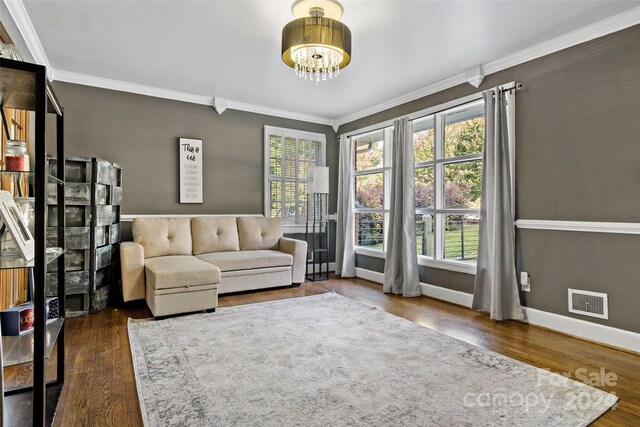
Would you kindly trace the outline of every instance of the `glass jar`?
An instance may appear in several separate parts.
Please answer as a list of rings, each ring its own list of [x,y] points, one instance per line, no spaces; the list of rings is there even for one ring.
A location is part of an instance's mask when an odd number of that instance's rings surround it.
[[[24,171],[28,170],[27,149],[25,142],[18,140],[10,140],[6,142],[5,157],[5,162],[4,169],[8,171]]]

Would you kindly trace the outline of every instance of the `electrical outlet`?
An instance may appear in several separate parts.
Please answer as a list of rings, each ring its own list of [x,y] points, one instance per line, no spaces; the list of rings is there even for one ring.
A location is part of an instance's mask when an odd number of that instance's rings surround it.
[[[521,287],[522,291],[526,292],[530,292],[531,290],[530,275],[529,277],[528,273],[524,271],[520,273],[520,279]]]

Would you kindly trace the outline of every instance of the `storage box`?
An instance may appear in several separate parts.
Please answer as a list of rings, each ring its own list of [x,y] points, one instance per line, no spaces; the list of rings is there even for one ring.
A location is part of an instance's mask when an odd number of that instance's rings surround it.
[[[0,312],[0,319],[3,336],[15,336],[24,334],[32,330],[34,325],[34,307],[32,303],[25,303],[23,304],[9,308]]]
[[[65,262],[66,266],[65,301],[59,301],[58,310],[62,304],[66,308],[59,316],[72,317],[97,311],[105,306],[110,296],[110,289],[117,290],[118,256],[118,247],[121,240],[121,206],[123,192],[122,167],[114,163],[95,158],[69,157],[65,159],[65,195],[66,245]],[[48,199],[48,230],[47,240],[48,246],[59,246],[57,239],[57,223],[56,188],[53,184]],[[58,296],[57,261],[48,265],[46,291],[46,296]],[[55,158],[48,157],[49,172],[56,177],[58,163]]]

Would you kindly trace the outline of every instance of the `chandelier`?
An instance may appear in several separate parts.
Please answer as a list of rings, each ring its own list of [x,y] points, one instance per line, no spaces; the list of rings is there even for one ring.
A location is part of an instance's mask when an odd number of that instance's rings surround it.
[[[343,14],[342,4],[335,0],[296,0],[292,6],[292,13],[296,18],[284,27],[282,33],[282,60],[289,66],[294,69],[295,75],[306,80],[315,81],[316,85],[322,80],[333,79],[340,75],[340,70],[348,65],[351,59],[351,32],[349,28],[338,20]]]

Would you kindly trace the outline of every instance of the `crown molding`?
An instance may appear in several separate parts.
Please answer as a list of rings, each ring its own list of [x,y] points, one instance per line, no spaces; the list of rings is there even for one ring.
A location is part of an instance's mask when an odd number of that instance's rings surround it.
[[[335,121],[325,117],[290,111],[259,105],[241,102],[223,98],[199,95],[117,80],[93,76],[62,70],[55,70],[55,80],[58,81],[119,91],[154,97],[211,106],[221,115],[225,110],[230,109],[314,123],[333,126]]]
[[[216,111],[218,114],[222,114],[229,106],[228,104],[228,100],[223,98],[215,97],[213,106]]]
[[[515,222],[516,226],[520,229],[550,230],[559,231],[592,232],[601,233],[624,234],[640,234],[640,223],[603,222],[577,221],[540,220],[534,220],[520,219]]]
[[[637,7],[621,13],[580,28],[549,40],[547,40],[497,60],[490,62],[483,66],[486,74],[491,74],[567,48],[625,29],[640,23],[640,7]]]
[[[265,106],[216,97],[214,100],[214,104],[216,107],[216,111],[220,114],[227,109],[230,109],[284,118],[320,124],[332,126],[335,129],[333,120],[325,117],[279,109]]]
[[[321,124],[330,125],[337,131],[337,127],[332,119],[319,116],[278,109],[259,105],[240,102],[221,98],[217,103],[214,97],[194,94],[155,87],[117,80],[88,75],[64,70],[56,70],[51,66],[23,3],[22,0],[3,0],[36,63],[46,66],[48,78],[53,80],[149,96],[203,105],[213,106],[220,115],[225,109],[232,109]]]
[[[640,24],[640,6],[629,10],[540,43],[486,64],[480,64],[485,76],[561,50]],[[377,105],[346,115],[335,120],[337,127],[351,122],[403,104],[467,82],[465,74],[461,73]]]
[[[473,85],[474,87],[478,88],[482,82],[486,74],[483,69],[482,65],[478,65],[465,70],[465,78],[469,84]]]
[[[54,70],[50,64],[22,1],[23,0],[3,0],[36,62],[46,66],[49,79],[78,84],[204,105],[215,106],[215,97],[193,94],[93,76],[62,70]],[[479,65],[486,75],[491,74],[590,40],[616,32],[640,23],[640,6],[538,44],[492,62]],[[294,112],[270,107],[219,98],[220,114],[226,109],[231,109],[327,125],[331,126],[337,132],[340,126],[351,122],[467,82],[467,78],[463,72],[379,104],[344,116],[334,120],[329,118],[310,114]]]
[[[133,83],[88,75],[62,70],[55,70],[54,74],[55,80],[65,82],[119,91],[154,97],[174,100],[196,104],[213,106],[213,97],[204,96],[154,87]]]
[[[33,25],[29,17],[22,0],[3,0],[15,24],[19,31],[36,63],[46,67],[49,80],[53,80],[55,73],[51,66]]]
[[[346,115],[335,120],[336,127],[338,127],[364,117],[372,115],[412,101],[453,87],[462,84],[466,82],[465,73],[460,73],[448,78],[411,92],[357,112]]]

